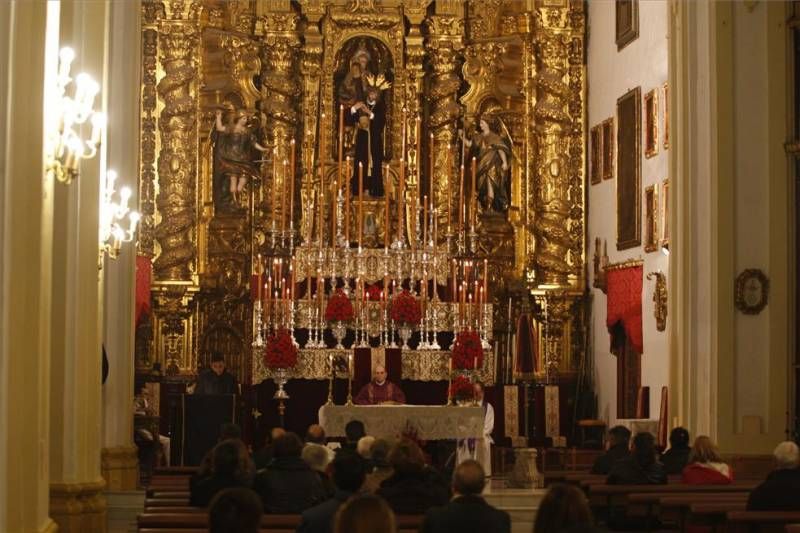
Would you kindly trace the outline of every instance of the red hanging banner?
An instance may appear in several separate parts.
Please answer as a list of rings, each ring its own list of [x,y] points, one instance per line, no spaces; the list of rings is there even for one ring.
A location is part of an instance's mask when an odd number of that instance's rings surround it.
[[[138,255],[136,259],[136,278],[135,301],[135,326],[138,326],[141,320],[150,313],[151,307],[150,295],[152,275],[152,263],[150,257],[142,255]]]
[[[612,347],[616,344],[613,338],[615,325],[621,324],[633,348],[639,353],[643,353],[642,310],[643,267],[639,265],[623,268],[615,268],[607,270],[606,274],[607,284],[607,326],[612,337]]]

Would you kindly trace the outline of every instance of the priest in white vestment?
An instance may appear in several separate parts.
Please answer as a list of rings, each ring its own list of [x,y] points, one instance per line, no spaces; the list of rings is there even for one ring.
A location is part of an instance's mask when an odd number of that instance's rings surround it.
[[[482,466],[487,477],[491,476],[491,446],[493,442],[491,435],[494,425],[494,410],[491,404],[484,400],[484,392],[482,384],[476,382],[474,386],[476,402],[484,408],[484,420],[483,437],[478,439],[463,439],[458,442],[457,455],[457,465],[468,459],[473,459],[479,462]]]

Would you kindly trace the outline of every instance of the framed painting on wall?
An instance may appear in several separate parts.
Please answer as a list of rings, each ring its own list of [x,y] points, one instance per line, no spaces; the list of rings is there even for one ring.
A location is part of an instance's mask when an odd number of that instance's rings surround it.
[[[590,180],[593,185],[601,183],[602,178],[602,135],[601,126],[597,125],[590,130]]]
[[[664,101],[663,105],[664,111],[664,139],[663,146],[665,150],[669,148],[669,87],[666,82],[663,87],[664,93]]]
[[[632,248],[641,245],[641,103],[641,87],[636,87],[625,94],[617,100],[617,249],[622,250]]]
[[[650,158],[654,156],[658,153],[659,144],[658,131],[658,103],[657,90],[653,89],[644,95],[644,107],[645,113],[644,122],[644,135],[645,157]]]
[[[664,179],[660,196],[662,208],[661,209],[661,222],[660,226],[661,230],[661,246],[669,249],[669,223],[668,225],[669,217],[669,179]]]
[[[652,185],[645,188],[645,245],[644,247],[646,252],[653,252],[658,250],[659,246],[658,223],[658,212],[659,208],[657,196],[656,186]]]
[[[603,179],[612,179],[614,176],[614,121],[613,116],[602,123],[602,171]]]
[[[634,40],[639,37],[639,25],[638,0],[616,0],[615,4],[616,12],[616,17],[615,34],[618,51]]]

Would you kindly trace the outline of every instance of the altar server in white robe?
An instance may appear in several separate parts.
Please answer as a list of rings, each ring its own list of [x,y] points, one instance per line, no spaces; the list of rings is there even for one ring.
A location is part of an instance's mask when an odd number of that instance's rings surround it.
[[[494,425],[494,410],[491,404],[484,400],[484,391],[481,383],[477,382],[474,385],[476,401],[484,408],[484,420],[483,437],[479,439],[463,439],[459,441],[457,451],[457,463],[459,464],[468,459],[473,459],[479,462],[483,468],[487,477],[491,476],[491,446],[493,442],[491,435]]]

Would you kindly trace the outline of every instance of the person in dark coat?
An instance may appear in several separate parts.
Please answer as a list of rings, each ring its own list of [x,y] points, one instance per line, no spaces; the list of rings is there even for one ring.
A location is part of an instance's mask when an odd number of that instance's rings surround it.
[[[436,470],[425,465],[423,452],[416,443],[409,440],[404,440],[395,444],[390,453],[388,459],[394,473],[382,482],[376,494],[385,499],[396,514],[424,514],[430,507],[446,504],[450,497],[449,487],[446,482]]]
[[[272,514],[298,514],[319,503],[325,499],[325,492],[318,476],[301,457],[302,447],[302,442],[296,434],[289,432],[275,439],[273,446],[273,459],[267,468],[258,472],[255,481],[254,488],[261,498],[264,505],[265,512]]]
[[[643,432],[637,434],[634,438],[631,453],[628,457],[616,462],[612,467],[607,480],[607,484],[623,484],[628,485],[651,484],[667,484],[667,478],[662,464],[657,461],[654,436],[649,433]]]
[[[257,494],[248,488],[229,488],[221,491],[214,497],[209,505],[209,533],[258,533],[263,509],[261,502]]]
[[[330,533],[333,528],[333,519],[342,504],[359,491],[364,482],[366,474],[366,463],[357,453],[350,451],[343,451],[337,454],[331,466],[333,482],[335,487],[333,496],[324,502],[303,512],[301,516],[301,522],[296,533]]]
[[[435,507],[427,511],[420,533],[481,533],[485,532],[500,533],[510,533],[511,529],[510,515],[506,512],[499,510],[488,504],[481,495],[485,485],[485,473],[479,462],[470,459],[459,464],[454,473],[452,487],[454,495],[453,500],[443,507]]]
[[[340,449],[341,450],[357,451],[357,442],[366,435],[364,423],[359,420],[350,420],[345,426],[345,440]]]
[[[606,452],[595,460],[590,473],[597,475],[607,475],[610,471],[614,463],[629,456],[629,444],[631,433],[625,426],[615,426],[609,430],[608,440],[609,446]]]
[[[594,520],[585,494],[578,488],[572,485],[562,484],[553,484],[542,500],[537,511],[533,533],[541,533],[560,532],[570,529],[578,531],[590,531]]]
[[[238,388],[236,379],[233,375],[226,371],[224,357],[221,353],[216,352],[212,355],[211,362],[211,369],[203,372],[198,378],[194,394],[203,395],[238,394]]]
[[[676,475],[681,473],[688,463],[690,454],[692,449],[689,445],[690,434],[685,428],[679,427],[675,427],[671,432],[669,437],[670,447],[661,457],[661,462],[664,466],[665,471],[667,475]]]
[[[750,493],[747,504],[747,511],[800,511],[800,451],[796,443],[789,441],[785,441],[778,445],[773,453],[776,463],[776,469],[771,472],[764,481]]]
[[[226,440],[219,443],[214,449],[212,455],[212,464],[210,476],[198,480],[190,484],[190,505],[198,507],[206,507],[214,496],[219,492],[227,488],[238,487],[251,488],[253,479],[253,474],[250,460],[246,449],[243,443],[237,440]]]

